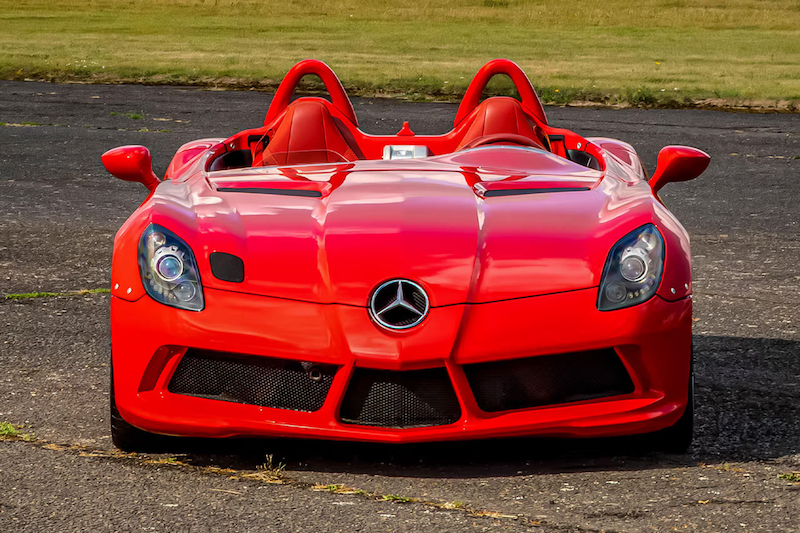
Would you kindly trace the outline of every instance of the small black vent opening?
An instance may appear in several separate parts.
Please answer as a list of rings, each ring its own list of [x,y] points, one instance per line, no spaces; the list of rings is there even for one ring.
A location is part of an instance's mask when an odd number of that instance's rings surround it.
[[[491,197],[512,196],[536,194],[551,193],[589,191],[590,187],[557,187],[555,188],[536,188],[514,189],[496,189],[486,190],[483,194],[484,197]]]
[[[181,360],[168,386],[169,392],[218,400],[283,409],[312,412],[321,409],[339,366],[264,357],[248,356],[219,352],[190,349]]]
[[[340,416],[343,422],[361,425],[394,428],[425,427],[451,424],[460,420],[461,412],[459,404],[447,372],[445,368],[410,371],[391,371],[356,368],[351,379],[340,410]]]
[[[214,252],[210,254],[210,262],[212,273],[215,277],[221,280],[236,283],[240,283],[244,281],[244,264],[242,259],[232,254],[221,252]]]
[[[479,407],[486,412],[494,412],[581,401],[632,393],[635,387],[621,360],[613,349],[578,352],[532,357],[521,359],[465,365],[463,369]]]
[[[218,187],[216,191],[223,192],[250,193],[257,194],[265,194],[302,197],[313,197],[317,198],[322,197],[322,192],[317,190],[297,189],[267,188],[247,187]]]

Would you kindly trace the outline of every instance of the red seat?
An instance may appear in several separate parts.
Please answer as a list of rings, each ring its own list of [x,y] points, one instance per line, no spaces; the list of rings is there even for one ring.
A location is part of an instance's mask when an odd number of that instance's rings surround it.
[[[344,125],[337,125],[339,121],[332,116],[324,100],[316,98],[304,98],[294,102],[288,108],[284,117],[278,126],[260,157],[255,158],[254,166],[267,165],[290,165],[352,161],[363,158],[359,149]]]
[[[544,149],[540,136],[536,132],[537,128],[534,121],[524,111],[521,105],[517,100],[507,97],[494,97],[484,100],[465,120],[472,123],[459,144],[458,150],[477,138],[489,135],[504,134],[520,135],[531,139]]]

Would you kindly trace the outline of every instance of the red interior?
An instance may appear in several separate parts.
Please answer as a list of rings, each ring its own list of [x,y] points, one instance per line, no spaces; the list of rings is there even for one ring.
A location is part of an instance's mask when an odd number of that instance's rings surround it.
[[[276,92],[262,127],[243,131],[226,140],[207,161],[206,170],[219,170],[249,166],[268,166],[382,159],[386,145],[423,145],[433,156],[490,144],[513,144],[541,148],[593,168],[603,169],[604,163],[597,147],[574,132],[549,126],[541,103],[527,76],[514,62],[498,58],[483,66],[470,84],[458,109],[453,129],[446,134],[434,136],[414,135],[406,125],[395,135],[370,135],[359,130],[352,105],[340,81],[325,63],[315,60],[303,60],[289,71]],[[480,98],[489,80],[499,74],[510,76],[520,95],[520,101],[506,97],[493,97],[480,102]],[[303,97],[289,103],[299,79],[310,74],[319,76],[330,95],[330,100],[314,97]]]

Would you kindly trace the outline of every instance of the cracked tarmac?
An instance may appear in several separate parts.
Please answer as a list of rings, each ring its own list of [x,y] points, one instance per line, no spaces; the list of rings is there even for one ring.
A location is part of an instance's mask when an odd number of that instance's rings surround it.
[[[551,123],[591,136],[601,134],[633,143],[651,170],[660,146],[685,143],[707,150],[715,158],[706,174],[695,181],[667,186],[662,197],[693,236],[695,318],[694,335],[698,393],[696,441],[686,456],[643,453],[635,439],[568,441],[526,439],[397,447],[358,444],[255,440],[211,442],[170,441],[160,455],[115,453],[108,432],[108,295],[103,293],[0,300],[0,420],[24,425],[38,440],[0,442],[0,527],[17,531],[308,531],[459,531],[470,530],[615,531],[678,530],[800,531],[800,485],[777,476],[800,470],[800,197],[800,116],[695,111],[547,108]],[[113,179],[100,165],[99,154],[119,144],[144,144],[152,150],[157,172],[162,174],[172,154],[183,143],[200,137],[224,136],[261,123],[270,97],[256,92],[221,92],[165,87],[67,85],[0,82],[0,200],[0,296],[36,292],[66,293],[109,286],[112,236],[145,195],[143,187]],[[455,114],[455,105],[407,103],[376,99],[353,99],[363,129],[371,133],[395,133],[405,119],[418,134],[447,131]],[[261,469],[268,455],[286,466],[276,477]]]

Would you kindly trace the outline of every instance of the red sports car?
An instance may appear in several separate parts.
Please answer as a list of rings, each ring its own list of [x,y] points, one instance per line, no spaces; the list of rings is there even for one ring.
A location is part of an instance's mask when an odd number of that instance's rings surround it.
[[[352,105],[336,75],[322,62],[307,59],[293,67],[278,88],[262,125],[225,139],[202,139],[182,146],[161,181],[153,172],[148,150],[140,146],[119,147],[102,155],[106,168],[120,179],[142,182],[151,193],[117,233],[114,245],[111,295],[112,377],[111,409],[113,442],[122,449],[138,448],[155,434],[201,437],[274,436],[400,443],[531,435],[583,437],[655,433],[666,449],[684,450],[691,442],[693,410],[691,265],[688,234],[656,194],[668,182],[692,179],[707,169],[710,156],[691,147],[664,147],[650,180],[631,145],[609,138],[588,138],[550,125],[530,80],[513,61],[492,60],[477,73],[459,106],[452,131],[440,136],[415,135],[407,124],[393,137],[362,133]],[[511,77],[521,98],[480,98],[488,80],[499,73]],[[331,98],[291,98],[298,81],[308,73],[321,77]]]

